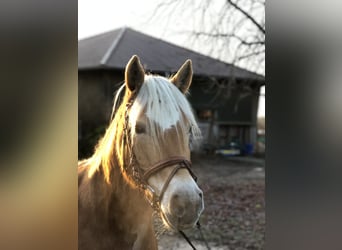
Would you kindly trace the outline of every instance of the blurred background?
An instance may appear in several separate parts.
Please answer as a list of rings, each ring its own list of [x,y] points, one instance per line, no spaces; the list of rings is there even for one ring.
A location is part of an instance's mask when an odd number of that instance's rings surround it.
[[[1,1],[0,6],[0,115],[1,119],[0,126],[0,249],[77,249],[77,181],[76,177],[77,151],[77,35],[77,1],[43,1],[37,0],[15,1]]]

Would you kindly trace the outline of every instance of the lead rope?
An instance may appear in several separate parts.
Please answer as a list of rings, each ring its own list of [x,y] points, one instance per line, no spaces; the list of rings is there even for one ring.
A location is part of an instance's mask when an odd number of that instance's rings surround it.
[[[203,241],[204,241],[206,246],[208,250],[210,250],[209,244],[208,243],[203,234],[202,229],[201,231],[201,226],[198,220],[197,225],[197,227],[200,233],[202,240]]]
[[[196,250],[195,246],[194,246],[190,240],[183,231],[179,230],[179,232],[188,243],[192,248],[194,250]]]
[[[201,226],[198,220],[197,224],[196,224],[201,236],[202,240],[203,241],[204,241],[206,246],[208,250],[210,250],[210,248],[208,243],[204,237],[203,233],[201,229]],[[197,250],[196,249],[195,247],[187,236],[183,231],[179,230],[179,232],[192,248],[193,250]]]

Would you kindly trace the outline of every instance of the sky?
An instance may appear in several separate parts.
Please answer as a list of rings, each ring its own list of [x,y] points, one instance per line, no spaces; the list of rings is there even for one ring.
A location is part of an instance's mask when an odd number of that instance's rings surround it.
[[[182,20],[182,13],[176,13],[181,17],[176,21],[171,23],[167,23],[167,19],[160,15],[157,17],[160,19],[151,19],[154,13],[155,6],[161,1],[157,0],[149,0],[145,1],[133,0],[118,1],[112,0],[78,0],[78,40],[108,31],[125,26],[130,27],[134,29],[150,35],[170,42],[178,45],[192,49],[205,55],[205,48],[197,48],[195,47],[187,41],[186,37],[180,35],[177,31],[180,26],[184,27],[189,24],[191,20]],[[259,99],[259,105],[258,116],[265,116],[265,88],[263,87],[261,92],[263,93]],[[219,2],[225,0],[215,0],[219,4]],[[168,30],[164,28],[168,26]]]

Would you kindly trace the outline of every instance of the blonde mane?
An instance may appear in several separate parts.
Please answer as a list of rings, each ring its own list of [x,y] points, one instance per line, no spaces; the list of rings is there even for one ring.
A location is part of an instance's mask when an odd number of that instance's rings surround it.
[[[177,130],[177,134],[183,134],[190,133],[192,142],[198,141],[201,137],[200,130],[194,116],[190,105],[184,94],[172,83],[168,79],[159,76],[145,75],[145,80],[138,93],[129,112],[129,127],[135,128],[137,120],[143,113],[147,117],[150,135],[153,139],[153,143],[157,146],[159,141],[163,140],[163,135],[166,130],[172,128],[179,123],[181,132]],[[87,160],[91,166],[88,174],[90,178],[96,171],[102,168],[105,179],[107,183],[111,183],[112,169],[117,163],[122,170],[127,159],[125,152],[128,146],[123,143],[126,105],[129,100],[126,92],[123,100],[120,105],[120,96],[122,91],[125,87],[125,82],[119,89],[116,95],[113,107],[113,113],[114,117],[106,131],[105,134],[96,147],[94,155]],[[135,129],[130,129],[131,135],[132,140],[135,134]]]

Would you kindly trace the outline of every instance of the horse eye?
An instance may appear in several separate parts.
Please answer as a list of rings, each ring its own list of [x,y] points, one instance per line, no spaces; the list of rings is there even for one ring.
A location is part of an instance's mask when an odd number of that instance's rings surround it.
[[[138,134],[146,133],[145,132],[145,126],[141,124],[136,124],[135,128],[135,132]]]

